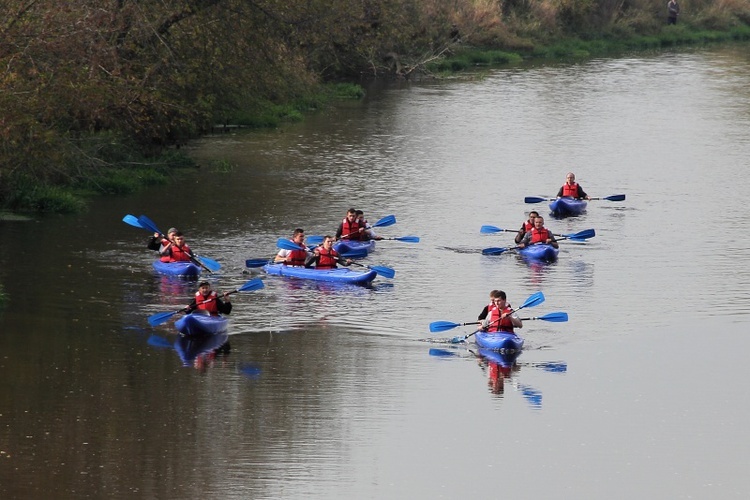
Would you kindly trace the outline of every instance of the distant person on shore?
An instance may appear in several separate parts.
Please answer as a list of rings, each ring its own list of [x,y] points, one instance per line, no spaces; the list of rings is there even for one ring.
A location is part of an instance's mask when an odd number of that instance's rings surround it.
[[[677,19],[680,12],[680,8],[677,0],[670,0],[667,5],[668,11],[668,16],[667,21],[668,25],[674,25],[677,23]]]
[[[580,185],[576,182],[576,178],[574,173],[570,172],[566,174],[566,182],[559,190],[557,194],[557,198],[564,197],[570,197],[576,199],[590,199],[590,198]]]

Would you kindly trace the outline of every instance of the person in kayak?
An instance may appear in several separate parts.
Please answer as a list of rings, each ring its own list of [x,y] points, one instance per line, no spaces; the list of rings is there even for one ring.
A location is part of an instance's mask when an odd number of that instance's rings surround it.
[[[544,227],[544,221],[543,217],[539,216],[534,219],[534,228],[525,234],[518,246],[520,249],[530,245],[544,243],[551,245],[555,248],[559,248],[559,245],[554,236],[549,230]]]
[[[505,332],[514,333],[514,328],[523,328],[522,320],[515,315],[510,305],[507,301],[507,297],[504,291],[498,290],[494,290],[490,293],[491,301],[482,313],[486,313],[483,318],[481,313],[480,316],[481,331],[494,332]]]
[[[589,200],[590,198],[579,184],[575,181],[575,173],[569,172],[566,176],[566,182],[559,190],[557,194],[557,198],[565,197],[569,197],[577,199],[584,199]]]
[[[369,241],[370,240],[374,240],[379,241],[383,239],[383,237],[379,236],[370,228],[368,223],[366,219],[364,218],[364,214],[362,210],[356,210],[357,220],[360,226],[365,228],[363,235],[363,240]]]
[[[333,249],[334,237],[329,235],[325,235],[322,245],[314,248],[312,253],[306,258],[305,265],[308,268],[313,267],[320,270],[337,268],[337,263],[346,266],[350,265],[353,260],[346,258],[342,258],[339,253]]]
[[[308,250],[304,243],[305,238],[304,229],[298,228],[294,230],[293,235],[290,241],[301,247],[299,250],[294,250],[280,249],[274,259],[274,263],[284,263],[285,265],[298,266],[304,266],[308,254]]]
[[[220,314],[230,314],[232,309],[232,305],[229,294],[226,292],[220,297],[218,293],[212,290],[211,284],[207,281],[203,281],[199,285],[198,291],[195,294],[193,301],[187,306],[189,314],[197,310],[206,312],[211,315],[216,316]]]
[[[226,292],[220,297],[218,293],[212,290],[211,284],[207,281],[204,281],[199,284],[198,290],[195,294],[193,301],[189,304],[187,314],[191,314],[195,311],[204,311],[213,316],[217,316],[221,314],[227,315],[231,313],[233,306],[230,299],[230,295]],[[215,357],[216,353],[229,354],[231,347],[229,340],[228,340],[211,353]],[[195,362],[197,363],[201,356],[197,356]],[[194,367],[199,368],[197,364]]]
[[[350,208],[338,228],[335,235],[335,240],[346,240],[359,241],[365,239],[365,235],[366,225],[361,225],[357,217],[356,209]]]
[[[159,251],[162,262],[181,262],[192,261],[192,256],[193,254],[190,248],[185,242],[185,237],[180,231],[176,231],[173,235],[173,240],[162,246]]]
[[[521,242],[525,234],[533,229],[534,223],[535,218],[539,216],[538,212],[534,211],[529,212],[528,220],[524,222],[515,237],[515,243],[518,244]]]
[[[150,238],[148,243],[147,248],[158,252],[169,244],[173,242],[174,234],[179,231],[175,228],[170,228],[167,233],[166,239],[159,233],[154,233],[153,237]],[[163,262],[169,262],[169,256],[161,256],[160,259]]]

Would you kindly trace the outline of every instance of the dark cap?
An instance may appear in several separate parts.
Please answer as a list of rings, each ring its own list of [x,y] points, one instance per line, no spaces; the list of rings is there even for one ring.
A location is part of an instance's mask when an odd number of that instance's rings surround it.
[[[199,288],[205,286],[211,286],[209,282],[207,281],[203,281],[198,284]]]

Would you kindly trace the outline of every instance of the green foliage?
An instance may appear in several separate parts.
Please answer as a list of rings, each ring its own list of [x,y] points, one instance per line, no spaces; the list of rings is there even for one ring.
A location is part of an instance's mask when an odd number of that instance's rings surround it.
[[[18,211],[26,211],[46,213],[78,213],[84,211],[86,206],[84,202],[73,194],[71,190],[59,186],[39,185],[32,185],[27,182],[21,182],[13,191],[12,196],[7,200],[6,205],[10,209]]]
[[[359,79],[364,75],[410,78],[427,73],[450,73],[517,63],[523,57],[583,58],[611,52],[750,38],[750,0],[696,0],[684,5],[678,26],[665,26],[666,0],[657,4],[649,0],[451,0],[297,0],[253,2],[242,0],[187,0],[179,2],[103,2],[96,0],[70,2],[3,0],[4,19],[0,29],[0,206],[67,211],[81,209],[71,190],[127,194],[140,186],[166,182],[172,168],[194,167],[181,155],[163,152],[209,130],[218,123],[267,128],[304,119],[305,114],[322,108],[333,99],[358,99],[365,92],[356,84],[321,82]]]

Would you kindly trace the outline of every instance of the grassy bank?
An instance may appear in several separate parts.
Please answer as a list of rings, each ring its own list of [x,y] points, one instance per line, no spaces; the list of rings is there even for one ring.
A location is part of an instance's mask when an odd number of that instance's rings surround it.
[[[149,186],[164,185],[183,170],[200,168],[193,160],[176,149],[165,149],[155,156],[145,156],[141,149],[125,138],[103,133],[90,135],[63,149],[72,152],[60,159],[61,163],[51,168],[56,175],[39,175],[44,169],[32,171],[17,169],[5,175],[3,185],[0,189],[0,208],[16,212],[61,213],[76,213],[86,210],[88,198],[104,195],[127,195]],[[348,83],[322,85],[317,91],[309,93],[286,104],[278,105],[268,102],[254,102],[252,106],[247,105],[224,116],[224,123],[247,128],[274,128],[284,124],[303,120],[305,114],[317,111],[335,100],[363,98],[365,92],[360,85]],[[224,172],[231,170],[231,164],[221,161],[209,166],[213,171]]]
[[[375,78],[422,78],[474,68],[513,64],[525,60],[564,60],[719,41],[748,39],[750,0],[684,0],[677,26],[666,26],[666,0],[427,0],[271,0],[262,4],[233,0],[166,2],[110,2],[79,0],[73,3],[48,0],[5,0],[5,21],[0,24],[0,195],[0,207],[16,211],[71,212],[83,210],[89,196],[127,194],[143,186],[167,182],[181,169],[197,167],[175,149],[193,138],[209,133],[218,125],[255,128],[276,127],[322,108],[332,99],[361,97],[362,89],[350,84],[327,85],[323,82],[359,81]],[[223,162],[218,168],[225,171],[232,166]]]
[[[593,57],[614,56],[625,53],[642,52],[685,46],[692,46],[750,40],[750,26],[742,25],[733,27],[726,31],[695,29],[686,25],[666,27],[656,35],[634,35],[624,38],[613,38],[609,37],[594,39],[568,38],[548,45],[539,44],[517,52],[500,51],[490,48],[458,46],[451,55],[427,65],[428,70],[435,74],[455,73],[480,67],[499,67],[524,61],[543,60],[556,60],[565,61],[585,59]]]

